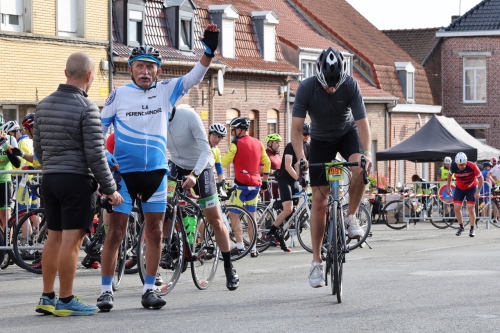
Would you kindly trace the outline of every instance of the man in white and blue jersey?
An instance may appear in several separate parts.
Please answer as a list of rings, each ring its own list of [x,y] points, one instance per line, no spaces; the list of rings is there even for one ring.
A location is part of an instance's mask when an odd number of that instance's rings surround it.
[[[119,191],[125,200],[110,216],[110,221],[101,258],[102,272],[102,292],[96,303],[101,311],[108,312],[113,306],[112,282],[117,260],[117,250],[125,235],[128,218],[136,198],[140,197],[146,225],[146,273],[141,302],[144,308],[159,309],[167,303],[153,291],[161,255],[162,229],[167,200],[167,178],[169,171],[167,160],[167,125],[173,106],[189,89],[202,81],[208,69],[217,47],[219,30],[215,24],[209,24],[206,28],[202,42],[206,49],[200,60],[189,73],[181,77],[164,81],[157,81],[158,76],[162,73],[160,52],[154,48],[146,45],[132,49],[128,63],[133,83],[128,84],[113,91],[108,98],[102,113],[102,122],[103,136],[107,131],[109,126],[113,123],[115,134],[115,142],[114,157],[120,168],[120,173],[114,177],[119,181]],[[109,154],[109,161],[114,159]]]

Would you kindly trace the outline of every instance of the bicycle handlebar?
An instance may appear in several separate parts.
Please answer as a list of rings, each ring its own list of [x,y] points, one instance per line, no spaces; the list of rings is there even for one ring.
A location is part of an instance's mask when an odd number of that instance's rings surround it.
[[[361,161],[360,163],[356,162],[342,162],[338,161],[338,162],[317,163],[313,163],[309,164],[309,167],[324,167],[328,165],[333,163],[338,164],[339,167],[358,166],[360,166],[363,170],[363,181],[365,185],[369,183],[368,182],[366,167],[366,160],[365,156],[361,156]],[[300,171],[302,174],[302,170],[305,166],[305,160],[301,159],[299,165]]]

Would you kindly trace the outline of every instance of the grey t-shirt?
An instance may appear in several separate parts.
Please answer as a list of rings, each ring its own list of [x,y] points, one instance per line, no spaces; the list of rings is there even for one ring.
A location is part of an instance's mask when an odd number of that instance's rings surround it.
[[[356,80],[349,75],[344,82],[334,94],[328,94],[323,88],[315,76],[312,76],[302,81],[298,87],[293,108],[293,117],[305,118],[308,112],[311,119],[311,138],[316,140],[332,142],[343,135],[356,124],[354,121],[366,118],[366,111],[359,86]]]

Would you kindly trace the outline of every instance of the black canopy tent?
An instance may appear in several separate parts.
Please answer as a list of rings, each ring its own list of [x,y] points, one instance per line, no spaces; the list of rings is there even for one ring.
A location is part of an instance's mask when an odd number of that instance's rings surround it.
[[[459,152],[464,152],[467,156],[469,161],[484,160],[488,160],[494,156],[499,156],[500,150],[494,148],[487,145],[483,144],[468,133],[452,118],[434,115],[422,128],[413,135],[407,139],[393,147],[376,153],[376,157],[377,161],[395,160],[406,160],[414,162],[432,162],[441,161],[447,156],[453,157]]]

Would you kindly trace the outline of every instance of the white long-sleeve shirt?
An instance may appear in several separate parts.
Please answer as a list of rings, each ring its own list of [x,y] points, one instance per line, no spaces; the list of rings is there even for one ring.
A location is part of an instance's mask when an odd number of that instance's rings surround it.
[[[208,140],[207,134],[200,117],[196,112],[190,109],[182,108],[177,108],[171,121],[168,126],[167,147],[170,154],[170,160],[179,167],[189,170],[196,170],[198,174],[208,166],[214,167],[214,158]]]

